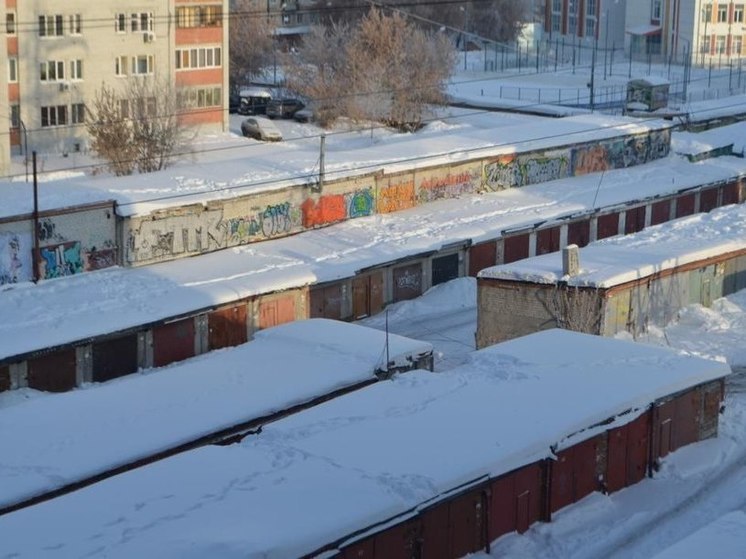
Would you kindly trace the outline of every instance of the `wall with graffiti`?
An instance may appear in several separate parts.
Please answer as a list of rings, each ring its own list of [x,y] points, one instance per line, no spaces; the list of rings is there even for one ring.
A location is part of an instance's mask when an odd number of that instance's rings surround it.
[[[118,264],[118,252],[116,244],[116,220],[113,203],[105,203],[41,213],[38,222],[37,234],[39,250],[36,254],[40,279],[50,279],[104,268]],[[27,216],[15,220],[7,219],[0,221],[0,285],[32,280],[34,276],[34,221]]]
[[[495,191],[595,172],[640,164],[667,155],[670,143],[670,132],[665,130],[594,142],[568,145],[562,148],[501,155],[459,163],[387,173],[382,171],[350,178],[326,181],[320,190],[317,183],[248,195],[233,199],[181,207],[124,219],[121,243],[124,247],[124,263],[131,265],[140,265],[193,255],[283,236],[356,218],[405,210],[421,204],[487,191]],[[66,245],[55,247],[55,258],[73,258],[78,248]]]

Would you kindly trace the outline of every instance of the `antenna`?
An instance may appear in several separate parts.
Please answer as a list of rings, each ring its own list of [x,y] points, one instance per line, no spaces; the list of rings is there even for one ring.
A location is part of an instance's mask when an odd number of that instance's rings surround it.
[[[596,205],[597,198],[602,182],[605,173],[605,169],[603,170],[602,170],[600,178],[597,187],[594,197],[592,205],[592,209],[595,209]]]
[[[390,360],[389,347],[389,333],[388,316],[389,312],[387,308],[385,316],[385,334],[386,356],[386,364],[385,369],[388,374]]]

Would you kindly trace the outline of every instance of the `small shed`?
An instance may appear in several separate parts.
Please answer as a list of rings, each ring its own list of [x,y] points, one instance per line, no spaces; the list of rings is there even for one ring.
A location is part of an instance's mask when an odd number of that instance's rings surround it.
[[[627,86],[626,105],[627,111],[654,111],[666,107],[668,104],[670,82],[664,78],[655,76],[646,76],[648,77],[629,80]]]
[[[695,302],[709,307],[715,299],[746,288],[746,207],[739,205],[724,208],[647,228],[638,233],[598,241],[578,250],[579,268],[577,272],[566,271],[560,253],[546,254],[481,270],[478,276],[477,307],[477,348],[541,330],[557,327],[583,332],[610,336],[622,331],[638,333],[646,330],[650,323],[664,325],[672,319],[680,308]]]

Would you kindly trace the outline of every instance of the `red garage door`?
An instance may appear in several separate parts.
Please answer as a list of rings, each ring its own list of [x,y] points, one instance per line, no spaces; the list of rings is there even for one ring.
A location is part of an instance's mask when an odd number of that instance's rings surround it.
[[[529,257],[529,234],[514,235],[503,239],[504,253],[503,263],[509,263]]]
[[[644,228],[645,222],[645,206],[627,209],[625,213],[625,234],[632,234],[640,231]]]
[[[235,346],[245,343],[248,339],[247,334],[247,306],[246,303],[227,308],[216,310],[208,314],[209,345],[210,349],[216,349]]]
[[[715,187],[716,188],[710,188],[700,191],[700,212],[708,212],[717,207],[718,205],[718,198],[719,188]]]
[[[666,222],[670,220],[670,208],[671,200],[662,200],[652,204],[651,215],[651,225],[655,225]]]
[[[497,241],[489,241],[491,242],[482,243],[474,245],[469,248],[469,275],[472,277],[476,277],[479,271],[485,268],[493,266],[496,264],[497,248],[496,249]]]
[[[420,263],[410,265],[397,268],[393,270],[393,290],[394,302],[416,298],[422,294],[422,267]]]
[[[186,359],[195,355],[195,327],[193,317],[157,326],[153,330],[154,360],[154,366],[158,367],[166,365],[170,363]]]
[[[676,198],[676,218],[691,215],[694,213],[695,203],[695,194],[691,194],[683,195]]]
[[[590,220],[583,220],[570,223],[568,226],[568,244],[574,244],[580,247],[584,247],[589,243],[590,237]]]
[[[536,234],[536,254],[539,255],[559,251],[560,241],[560,227],[552,227],[549,228],[538,230]]]
[[[69,349],[33,358],[27,361],[27,374],[28,386],[38,390],[54,392],[62,392],[70,390],[76,386],[76,349]]]

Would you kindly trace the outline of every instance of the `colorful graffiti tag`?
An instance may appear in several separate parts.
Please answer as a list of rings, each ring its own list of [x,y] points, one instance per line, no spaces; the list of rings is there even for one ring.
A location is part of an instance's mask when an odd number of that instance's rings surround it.
[[[303,217],[303,227],[308,228],[332,223],[350,218],[367,216],[374,212],[374,203],[372,187],[345,194],[321,196],[318,200],[308,199],[301,206]]]
[[[402,182],[390,184],[388,186],[380,188],[378,192],[377,207],[379,213],[390,213],[407,209],[415,206],[415,193],[414,180],[410,179]]]
[[[419,203],[428,203],[439,199],[456,198],[466,194],[472,194],[475,190],[475,183],[474,178],[471,173],[465,171],[463,172],[427,178],[420,183],[418,194]]]
[[[605,145],[600,144],[589,146],[583,146],[573,149],[572,154],[572,161],[573,175],[578,176],[591,173],[604,171],[610,168],[609,156]]]
[[[47,279],[68,276],[80,273],[84,270],[84,264],[82,255],[80,242],[76,241],[39,248],[40,262],[40,278]]]
[[[280,204],[270,205],[252,215],[231,218],[222,223],[220,228],[225,227],[229,245],[233,245],[246,243],[263,238],[269,238],[287,234],[300,224],[300,213],[294,209],[288,201]]]
[[[0,233],[0,285],[17,283],[24,281],[32,280],[31,235],[26,235],[15,233]]]

